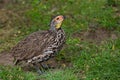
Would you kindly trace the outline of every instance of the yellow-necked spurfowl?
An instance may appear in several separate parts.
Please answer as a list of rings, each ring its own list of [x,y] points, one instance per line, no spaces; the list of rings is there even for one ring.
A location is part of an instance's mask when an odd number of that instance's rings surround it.
[[[55,16],[57,17],[53,18],[50,24],[50,29],[45,31],[38,31],[31,34],[21,41],[14,47],[12,48],[11,52],[15,60],[15,65],[17,65],[21,62],[24,61],[26,63],[30,64],[32,63],[37,69],[39,68],[35,65],[39,63],[41,64],[43,62],[48,60],[54,56],[62,49],[63,45],[65,42],[65,34],[62,28],[61,27],[62,21],[63,23],[64,17],[62,15],[58,15],[60,16]],[[40,70],[37,72],[41,73]]]

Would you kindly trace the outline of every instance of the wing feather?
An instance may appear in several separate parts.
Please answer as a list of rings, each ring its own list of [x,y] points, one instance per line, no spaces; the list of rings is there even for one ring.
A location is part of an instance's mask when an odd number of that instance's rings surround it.
[[[48,31],[42,31],[44,32],[37,31],[39,32],[35,32],[30,35],[18,43],[11,51],[11,52],[15,58],[15,59],[19,60],[23,60],[24,59],[25,60],[33,58],[35,56],[37,56],[43,53],[44,48],[48,45],[50,39],[54,37],[54,35]]]

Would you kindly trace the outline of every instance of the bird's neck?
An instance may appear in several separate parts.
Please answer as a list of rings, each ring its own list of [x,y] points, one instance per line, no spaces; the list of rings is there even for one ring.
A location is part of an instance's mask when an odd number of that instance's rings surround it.
[[[61,29],[61,26],[60,28],[61,24],[57,25],[55,25],[55,21],[53,20],[52,20],[50,25],[50,29],[48,30],[56,32],[60,29]]]
[[[56,23],[52,20],[50,24],[50,29],[48,30],[52,31],[56,31],[55,24],[53,23]]]
[[[56,30],[55,26],[51,25],[53,26],[50,26],[50,31],[56,31]]]
[[[62,29],[61,28],[61,27],[57,29],[58,28],[52,27],[51,26],[49,30],[52,31],[56,32]]]

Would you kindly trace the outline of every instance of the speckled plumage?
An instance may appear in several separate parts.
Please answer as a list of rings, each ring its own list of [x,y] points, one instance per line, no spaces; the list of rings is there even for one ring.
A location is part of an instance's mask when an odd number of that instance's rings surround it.
[[[62,49],[63,45],[65,42],[65,34],[63,30],[61,29],[63,28],[58,28],[60,29],[56,29],[55,31],[50,29],[46,31],[38,31],[31,34],[21,41],[14,47],[12,48],[11,52],[16,61],[15,64],[19,64],[19,62],[24,61],[27,63],[38,63],[43,62],[50,59],[51,58],[57,54],[55,53],[57,53]]]

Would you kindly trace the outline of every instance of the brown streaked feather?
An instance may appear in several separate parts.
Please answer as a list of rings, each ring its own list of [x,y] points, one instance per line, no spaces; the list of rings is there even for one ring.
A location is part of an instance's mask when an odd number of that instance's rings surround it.
[[[11,51],[11,52],[15,58],[20,60],[25,59],[29,59],[34,56],[38,56],[36,55],[41,54],[43,49],[41,48],[44,48],[47,41],[47,37],[49,40],[49,37],[53,37],[55,35],[51,34],[53,35],[50,35],[49,31],[45,31],[41,32],[37,31],[39,32],[35,32],[30,35],[16,45]]]
[[[41,62],[50,58],[51,56],[51,54],[54,55],[54,53],[58,52],[62,47],[65,41],[64,31],[61,29],[60,29],[56,32],[58,33],[51,31],[45,31],[39,32],[41,31],[35,32],[31,34],[20,42],[14,47],[13,48],[11,51],[11,52],[13,55],[15,59],[15,60],[24,61],[31,61],[32,63],[37,62]],[[52,51],[52,53],[46,54],[45,52],[49,52]],[[62,35],[59,39],[59,34],[60,36],[62,33]]]

